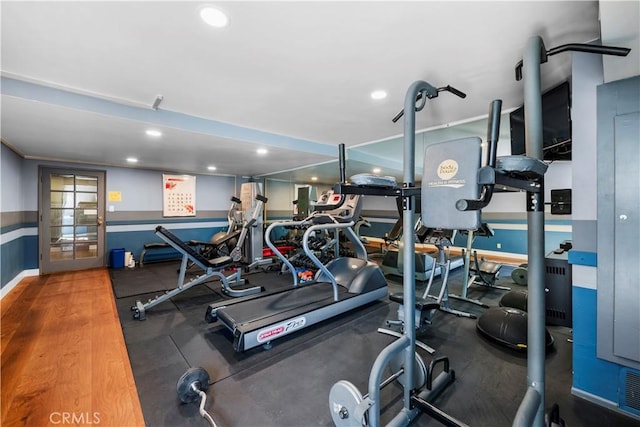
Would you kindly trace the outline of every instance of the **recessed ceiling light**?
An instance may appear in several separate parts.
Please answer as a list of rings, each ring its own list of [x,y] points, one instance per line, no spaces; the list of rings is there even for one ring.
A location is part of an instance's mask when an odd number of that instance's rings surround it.
[[[215,171],[217,169],[216,166],[208,166],[208,168],[207,169],[211,171]]]
[[[314,176],[312,176],[311,179],[313,181],[317,181],[318,179],[318,177]]]
[[[138,161],[138,159],[134,157],[130,157],[126,158],[126,161],[130,163],[137,163]]]
[[[375,100],[379,100],[383,99],[387,97],[387,92],[383,90],[376,90],[371,93],[371,98]]]
[[[264,148],[260,148],[256,150],[257,154],[262,155],[264,155],[268,153],[268,150]]]
[[[376,174],[380,173],[381,172],[381,168],[375,167],[377,168],[375,168],[371,171]]]
[[[154,137],[158,137],[162,136],[162,132],[158,130],[153,129],[149,129],[144,132],[149,136]]]
[[[228,17],[225,13],[218,9],[213,7],[208,6],[200,9],[200,16],[204,22],[211,26],[218,28],[222,28],[227,26],[229,21]]]

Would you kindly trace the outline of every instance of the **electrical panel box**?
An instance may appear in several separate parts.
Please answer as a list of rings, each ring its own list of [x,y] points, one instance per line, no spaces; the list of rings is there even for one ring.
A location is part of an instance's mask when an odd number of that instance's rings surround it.
[[[551,214],[562,215],[567,215],[572,213],[571,206],[571,189],[559,189],[555,190],[551,190]]]

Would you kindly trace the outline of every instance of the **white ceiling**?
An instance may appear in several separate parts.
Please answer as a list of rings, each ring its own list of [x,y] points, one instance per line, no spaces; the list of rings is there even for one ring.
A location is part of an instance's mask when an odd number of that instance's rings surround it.
[[[548,48],[567,43],[591,41],[600,37],[598,2],[559,1],[547,2],[434,2],[430,1],[334,2],[211,1],[229,14],[230,27],[214,30],[202,22],[197,14],[204,3],[183,1],[109,2],[1,2],[2,140],[25,157],[127,167],[125,157],[134,156],[140,160],[136,167],[188,173],[209,173],[205,167],[215,164],[217,173],[257,177],[336,159],[338,143],[353,146],[401,135],[403,123],[390,121],[403,106],[406,89],[416,80],[426,80],[435,87],[451,85],[468,94],[465,100],[444,92],[417,115],[418,130],[486,115],[490,100],[501,97],[505,110],[522,104],[522,84],[514,79],[514,68],[529,37],[540,34]],[[570,54],[564,54],[544,65],[543,89],[569,78]],[[373,101],[368,95],[375,89],[385,89],[390,95],[382,101]],[[162,138],[152,139],[143,133],[150,126],[163,132]],[[158,94],[164,97],[157,111],[150,108]],[[270,152],[261,158],[254,151],[266,147]]]

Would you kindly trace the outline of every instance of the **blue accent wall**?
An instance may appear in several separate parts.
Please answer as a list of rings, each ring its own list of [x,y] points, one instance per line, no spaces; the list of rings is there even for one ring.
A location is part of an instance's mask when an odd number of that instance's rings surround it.
[[[39,264],[38,255],[39,251],[38,246],[38,236],[25,236],[21,238],[23,242],[23,256],[24,262],[23,269],[35,269],[39,268]]]
[[[0,262],[1,283],[3,287],[7,283],[23,270],[24,246],[22,239],[17,239],[2,245],[1,249],[2,255]]]
[[[24,238],[18,238],[2,245],[1,250],[2,254],[0,266],[1,268],[1,283],[3,287],[6,284],[22,271],[24,270],[25,249]]]
[[[597,253],[592,252],[575,250],[570,250],[568,257],[568,263],[578,265],[597,267]]]
[[[621,366],[598,358],[596,354],[596,348],[597,290],[573,286],[573,369],[574,373],[573,382],[573,387],[617,404],[619,400],[618,382]]]
[[[2,255],[0,258],[0,287],[3,287],[24,270],[34,269],[38,269],[38,236],[29,235],[22,236],[6,242],[0,247],[0,252]],[[17,231],[23,230],[20,227]]]

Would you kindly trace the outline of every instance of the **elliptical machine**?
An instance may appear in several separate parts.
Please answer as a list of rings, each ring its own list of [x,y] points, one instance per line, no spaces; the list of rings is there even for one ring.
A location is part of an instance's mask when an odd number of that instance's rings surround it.
[[[464,266],[466,283],[463,283],[460,295],[450,294],[451,298],[462,300],[478,305],[485,308],[490,306],[477,299],[470,298],[467,294],[469,290],[474,284],[489,289],[491,288],[501,290],[510,291],[511,289],[507,287],[497,285],[496,282],[499,276],[503,264],[478,259],[477,251],[472,251],[472,244],[476,237],[492,237],[494,233],[490,226],[486,223],[482,223],[478,230],[459,230],[462,235],[467,235],[467,247],[463,250]]]

